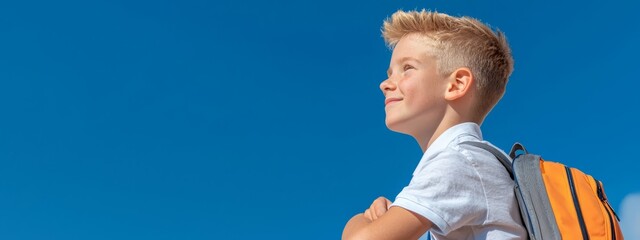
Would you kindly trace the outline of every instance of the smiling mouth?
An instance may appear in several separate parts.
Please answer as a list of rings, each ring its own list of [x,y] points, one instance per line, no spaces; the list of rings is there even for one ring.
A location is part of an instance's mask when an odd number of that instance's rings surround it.
[[[399,100],[403,100],[400,98],[389,98],[385,100],[385,106],[391,103],[401,101]]]

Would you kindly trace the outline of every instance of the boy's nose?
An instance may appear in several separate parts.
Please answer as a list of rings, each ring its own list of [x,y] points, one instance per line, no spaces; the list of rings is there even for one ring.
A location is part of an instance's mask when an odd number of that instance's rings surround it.
[[[380,84],[380,88],[383,93],[387,91],[391,91],[395,90],[396,86],[395,85],[390,79],[386,79]]]

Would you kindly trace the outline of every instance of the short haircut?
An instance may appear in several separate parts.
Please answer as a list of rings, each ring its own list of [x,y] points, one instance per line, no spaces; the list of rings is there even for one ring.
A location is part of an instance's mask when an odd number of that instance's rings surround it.
[[[494,31],[488,26],[473,18],[467,17],[454,17],[441,13],[424,10],[418,11],[398,11],[383,22],[382,33],[383,37],[388,46],[393,49],[402,37],[412,33],[418,33],[428,39],[425,43],[432,51],[432,57],[436,58],[438,73],[443,76],[447,76],[460,67],[466,67],[470,69],[475,79],[478,91],[476,113],[484,117],[494,107],[504,94],[508,79],[513,70],[513,60],[509,46],[503,33],[498,30]]]

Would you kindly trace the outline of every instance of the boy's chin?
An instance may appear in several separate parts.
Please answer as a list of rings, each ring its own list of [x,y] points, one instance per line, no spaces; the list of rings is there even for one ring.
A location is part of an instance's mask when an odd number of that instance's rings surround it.
[[[409,130],[407,129],[402,128],[402,125],[400,124],[395,124],[388,122],[386,122],[386,125],[388,129],[394,132],[395,132],[403,134],[411,135]]]

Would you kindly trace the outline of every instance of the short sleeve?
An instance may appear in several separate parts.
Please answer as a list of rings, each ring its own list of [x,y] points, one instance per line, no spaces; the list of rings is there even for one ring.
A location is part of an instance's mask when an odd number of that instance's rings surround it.
[[[474,163],[470,161],[457,151],[444,151],[430,159],[423,159],[422,167],[416,170],[409,184],[397,196],[392,206],[398,206],[418,214],[430,220],[435,225],[431,231],[444,235],[466,225],[483,224],[487,211],[487,203],[484,188]]]

